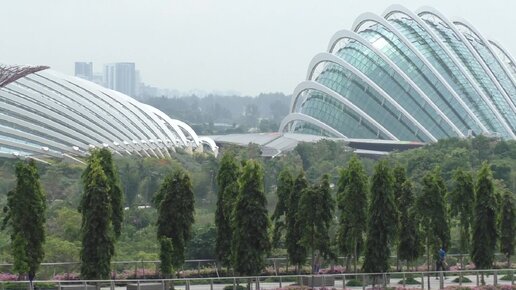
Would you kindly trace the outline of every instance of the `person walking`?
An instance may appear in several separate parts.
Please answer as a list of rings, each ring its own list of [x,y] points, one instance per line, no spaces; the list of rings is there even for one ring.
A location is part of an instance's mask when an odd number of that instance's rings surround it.
[[[443,246],[439,249],[438,254],[438,258],[436,262],[436,279],[438,279],[440,270],[441,271],[446,271],[446,251],[444,246]],[[445,273],[444,272],[444,277],[446,277]]]

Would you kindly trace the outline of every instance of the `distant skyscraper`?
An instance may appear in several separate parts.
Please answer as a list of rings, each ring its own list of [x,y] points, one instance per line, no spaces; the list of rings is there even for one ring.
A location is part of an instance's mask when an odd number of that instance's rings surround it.
[[[92,62],[75,62],[75,76],[78,77],[91,81],[93,76],[93,66]]]
[[[113,63],[105,65],[104,70],[104,83],[106,87],[123,93],[130,96],[134,97],[136,88],[136,78],[135,63]]]

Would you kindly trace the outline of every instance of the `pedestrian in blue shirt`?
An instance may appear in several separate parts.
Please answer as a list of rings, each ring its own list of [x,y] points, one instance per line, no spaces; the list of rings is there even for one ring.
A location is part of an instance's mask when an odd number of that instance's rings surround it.
[[[436,262],[436,270],[437,272],[442,271],[446,271],[446,254],[445,247],[443,246],[439,249],[438,254],[438,258]],[[439,276],[438,272],[437,274],[437,278]],[[445,274],[444,275],[445,277]]]

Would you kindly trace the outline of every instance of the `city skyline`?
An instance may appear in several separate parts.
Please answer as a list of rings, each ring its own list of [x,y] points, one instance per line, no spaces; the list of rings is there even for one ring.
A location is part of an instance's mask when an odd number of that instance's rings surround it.
[[[263,92],[280,92],[290,95],[298,82],[305,78],[306,67],[313,55],[325,49],[329,38],[335,31],[348,28],[359,15],[367,11],[380,14],[394,2],[390,1],[325,1],[323,6],[319,1],[278,2],[268,1],[254,3],[247,1],[153,1],[145,5],[138,1],[117,1],[37,1],[23,0],[5,4],[0,16],[5,23],[18,23],[3,31],[4,38],[8,40],[0,48],[0,63],[11,64],[35,64],[48,65],[57,70],[73,74],[73,62],[82,60],[96,63],[133,62],[137,64],[145,82],[156,87],[174,89],[180,91],[230,91],[253,96]],[[503,28],[511,26],[511,13],[516,7],[516,3],[509,1],[476,2],[466,1],[445,1],[433,1],[432,6],[453,18],[465,18],[488,36],[498,41],[512,53],[516,51],[516,40],[508,36]],[[414,11],[429,2],[419,0],[395,1]],[[21,15],[33,19],[42,18],[38,25],[16,21]],[[88,16],[79,21],[72,15],[79,10]]]

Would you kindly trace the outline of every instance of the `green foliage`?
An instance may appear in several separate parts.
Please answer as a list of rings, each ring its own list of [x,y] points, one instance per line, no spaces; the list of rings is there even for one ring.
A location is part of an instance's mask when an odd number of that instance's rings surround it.
[[[234,155],[231,153],[225,153],[221,160],[219,170],[217,176],[218,191],[217,206],[215,214],[215,223],[217,228],[216,247],[217,258],[224,266],[229,266],[231,259],[231,242],[232,238],[231,221],[231,217],[236,197],[238,193],[238,186],[237,182],[239,174],[239,167]]]
[[[186,254],[187,259],[215,259],[216,257],[215,245],[216,235],[216,229],[213,224],[209,224],[204,226],[198,225],[193,227],[192,237],[187,245]]]
[[[38,171],[33,159],[28,162],[18,162],[16,166],[16,187],[7,194],[7,204],[4,208],[4,217],[2,225],[2,229],[8,229],[11,238],[12,250],[12,254],[14,258],[14,264],[13,271],[22,275],[27,274],[29,278],[32,282],[44,256],[43,246],[45,241],[45,217],[46,203],[45,194],[40,184]]]
[[[471,226],[473,215],[473,207],[475,195],[474,194],[474,187],[472,175],[468,172],[465,172],[462,168],[458,168],[453,175],[454,185],[453,190],[449,193],[448,200],[451,208],[451,217],[455,217],[459,219],[460,247],[459,249],[461,253],[465,253],[469,252],[469,244],[471,233]]]
[[[316,186],[309,186],[302,191],[299,202],[298,219],[300,226],[303,230],[301,235],[300,244],[305,248],[312,251],[312,260],[315,256],[314,252],[317,251],[326,258],[332,256],[334,256],[330,248],[330,241],[329,230],[333,216],[334,202],[330,192],[329,175],[324,175],[321,179],[320,184]],[[313,267],[315,261],[311,261]]]
[[[307,255],[307,250],[303,245],[298,242],[301,239],[303,230],[299,221],[299,202],[302,191],[308,188],[308,182],[302,170],[295,180],[293,189],[290,193],[286,215],[285,217],[287,229],[286,234],[286,245],[289,261],[293,264],[298,266],[304,263]]]
[[[356,279],[349,279],[351,280],[347,280],[346,285],[346,286],[351,287],[359,287],[363,286],[363,285],[362,281],[360,281]]]
[[[442,180],[439,167],[437,167],[427,173],[423,179],[423,186],[421,195],[417,198],[415,208],[417,215],[426,243],[427,255],[431,250],[437,260],[438,250],[442,247],[448,247],[450,238],[450,234],[446,206],[444,200],[446,193],[446,189]]]
[[[293,187],[293,178],[289,170],[286,168],[280,172],[277,182],[277,187],[276,194],[278,200],[274,211],[272,215],[271,219],[274,224],[273,240],[273,244],[276,248],[279,244],[282,233],[286,227],[285,218],[288,208],[288,200]]]
[[[485,269],[491,267],[494,259],[494,254],[496,246],[496,242],[498,235],[496,227],[497,206],[491,171],[487,162],[484,162],[478,174],[475,188],[476,196],[474,210],[472,245],[472,252],[471,256],[472,260],[475,264],[477,269]]]
[[[396,228],[395,226],[397,216],[393,188],[394,178],[386,160],[380,160],[376,165],[371,184],[371,201],[368,212],[369,221],[368,219],[367,235],[365,249],[365,258],[363,266],[363,271],[369,273],[386,272],[389,268],[390,246],[394,237]]]
[[[462,280],[462,283],[471,283],[472,281],[468,278],[465,276],[461,277],[463,278],[459,277],[457,277],[451,281],[455,283],[460,283]]]
[[[414,198],[412,182],[409,179],[402,183],[398,200],[399,218],[398,244],[397,250],[400,259],[409,262],[415,261],[421,254],[421,240],[419,228],[419,224],[417,223],[416,214],[414,208]]]
[[[55,263],[64,262],[72,262],[77,261],[81,249],[79,241],[73,241],[63,240],[55,236],[51,236],[46,239],[44,246],[45,258],[45,262]],[[80,220],[79,223],[80,226]]]
[[[241,275],[256,275],[262,270],[265,265],[265,258],[271,246],[268,234],[269,220],[266,205],[267,201],[264,194],[264,189],[263,170],[260,164],[253,160],[248,160],[243,166],[242,173],[238,179],[239,189],[239,193],[235,203],[234,212],[232,218],[233,239],[232,242],[232,261],[233,269]]]
[[[115,240],[111,222],[111,206],[109,182],[102,168],[99,158],[97,154],[92,153],[88,161],[88,166],[83,175],[84,190],[79,210],[82,215],[81,232],[82,247],[80,252],[81,266],[81,279],[109,279],[111,270],[110,265],[111,259],[114,254],[114,244]]]
[[[173,246],[172,265],[177,269],[183,265],[185,258],[185,249],[186,243],[190,240],[192,225],[194,222],[194,195],[192,190],[192,186],[189,175],[183,170],[179,169],[167,175],[160,188],[155,198],[155,205],[158,211],[157,228],[157,238],[162,239],[163,237],[170,238]]]
[[[337,242],[341,253],[348,256],[354,255],[355,269],[358,256],[361,252],[363,247],[363,237],[366,231],[367,219],[366,211],[367,207],[368,186],[367,175],[358,157],[354,154],[349,163],[347,169],[341,169],[338,184],[337,201],[340,214]]]
[[[159,240],[160,244],[160,256],[159,254],[160,262],[160,268],[161,274],[163,278],[170,278],[172,274],[173,264],[172,258],[173,254],[173,249],[172,240],[166,236],[162,236]]]
[[[120,183],[120,178],[116,167],[113,162],[112,155],[110,150],[106,148],[103,148],[98,151],[101,166],[107,178],[109,184],[110,193],[109,191],[112,212],[111,219],[116,239],[121,235],[121,229],[123,221],[124,207],[123,194]]]
[[[422,283],[412,277],[408,277],[405,280],[401,279],[398,283],[398,284],[415,285],[420,284]]]
[[[514,254],[514,250],[516,242],[516,210],[515,195],[507,190],[505,190],[502,197],[502,205],[501,209],[499,225],[500,237],[500,251],[507,256],[508,261],[510,261],[510,257]]]
[[[123,223],[123,207],[124,209],[123,194],[120,184],[120,180],[117,169],[113,162],[111,151],[106,148],[102,148],[91,151],[92,156],[94,155],[99,161],[101,168],[107,179],[109,191],[109,197],[111,212],[111,221],[116,239],[120,236],[122,223]],[[83,173],[83,176],[88,175],[92,166],[88,166]]]

